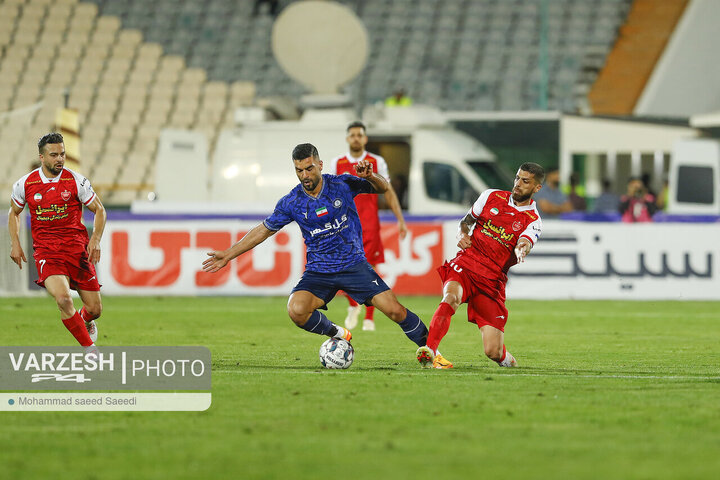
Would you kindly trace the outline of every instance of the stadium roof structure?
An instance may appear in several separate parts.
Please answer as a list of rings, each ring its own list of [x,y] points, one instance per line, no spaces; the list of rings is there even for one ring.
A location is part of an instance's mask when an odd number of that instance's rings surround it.
[[[690,118],[690,125],[696,128],[700,128],[704,129],[709,128],[720,128],[720,111],[715,111],[717,112],[713,112],[695,115]]]

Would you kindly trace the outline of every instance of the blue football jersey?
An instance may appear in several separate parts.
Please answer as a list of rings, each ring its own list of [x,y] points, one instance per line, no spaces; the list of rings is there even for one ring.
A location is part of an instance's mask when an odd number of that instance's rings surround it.
[[[322,190],[316,199],[304,191],[302,184],[298,184],[291,192],[278,201],[274,212],[262,222],[270,230],[276,231],[293,221],[297,222],[302,232],[306,246],[307,254],[306,270],[315,272],[328,273],[340,271],[365,260],[363,247],[362,230],[354,199],[357,194],[374,192],[372,185],[368,180],[346,174],[340,175],[323,174]]]

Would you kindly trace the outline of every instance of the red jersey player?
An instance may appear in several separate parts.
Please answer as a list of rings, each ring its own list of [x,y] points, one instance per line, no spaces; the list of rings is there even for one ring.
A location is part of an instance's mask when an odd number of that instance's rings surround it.
[[[97,279],[94,265],[100,258],[100,240],[105,226],[106,216],[105,209],[86,178],[64,167],[65,151],[63,136],[58,133],[51,133],[42,137],[38,143],[40,167],[27,174],[14,184],[8,221],[11,240],[11,259],[22,269],[22,263],[27,261],[19,239],[20,214],[27,204],[30,213],[34,255],[39,278],[35,283],[44,287],[56,300],[63,324],[87,351],[96,353],[97,328],[94,321],[101,313],[100,285]],[[93,234],[90,238],[82,221],[82,208],[83,204],[95,214]],[[70,289],[77,290],[84,305],[79,312],[75,310]]]
[[[509,314],[505,306],[505,290],[508,268],[523,261],[540,236],[542,229],[542,223],[532,196],[541,189],[545,174],[541,166],[534,163],[523,163],[516,174],[512,192],[490,189],[481,194],[460,224],[458,248],[462,249],[451,262],[447,262],[437,270],[443,282],[443,299],[432,318],[426,346],[418,348],[417,359],[423,367],[451,368],[452,364],[438,352],[439,343],[447,332],[452,316],[461,303],[468,302],[468,321],[476,323],[481,331],[485,354],[501,366],[508,367],[518,366],[516,360],[506,349],[504,343],[504,328]]]
[[[368,142],[365,125],[358,121],[350,124],[347,128],[346,140],[349,146],[349,153],[333,159],[330,165],[329,172],[337,175],[346,174],[357,175],[355,168],[359,161],[364,160],[372,165],[374,172],[384,177],[388,183],[389,188],[385,193],[385,200],[397,219],[400,237],[402,239],[406,236],[407,230],[398,198],[390,183],[388,168],[386,162],[381,156],[368,153],[365,148]],[[355,197],[355,203],[362,227],[364,248],[367,261],[374,267],[384,262],[384,249],[380,235],[380,224],[378,214],[378,196],[371,194],[360,194]],[[348,314],[345,320],[345,327],[350,330],[356,328],[361,308],[355,301],[348,297],[349,303]],[[375,330],[373,306],[367,306],[365,318],[363,322],[363,330]]]

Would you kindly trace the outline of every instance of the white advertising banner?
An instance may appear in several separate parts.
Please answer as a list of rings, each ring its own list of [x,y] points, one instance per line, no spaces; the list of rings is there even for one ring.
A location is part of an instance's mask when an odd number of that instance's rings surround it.
[[[543,235],[525,263],[511,268],[507,291],[507,298],[548,299],[669,299],[690,300],[699,299],[720,300],[720,276],[718,272],[720,251],[717,241],[720,226],[712,224],[674,223],[642,224],[566,222],[561,221],[544,221]]]
[[[668,223],[648,224],[594,223],[545,221],[541,239],[525,263],[511,268],[507,296],[512,299],[720,299],[719,248],[716,238],[720,228],[717,224]],[[221,271],[213,274],[203,272],[201,265],[208,251],[224,249],[237,241],[260,221],[220,220],[161,220],[109,220],[103,239],[103,256],[98,266],[98,273],[105,294],[150,295],[287,295],[299,279],[304,268],[305,252],[302,236],[296,225],[291,224],[251,251],[239,257]],[[394,223],[383,224],[382,231],[386,261],[377,269],[392,288],[400,295],[441,295],[441,283],[434,269],[456,254],[455,237],[458,221],[415,221],[409,219],[409,236],[400,241]]]

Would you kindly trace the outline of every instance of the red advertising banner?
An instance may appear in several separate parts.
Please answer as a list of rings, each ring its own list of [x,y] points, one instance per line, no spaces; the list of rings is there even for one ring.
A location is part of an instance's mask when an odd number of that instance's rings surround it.
[[[251,251],[244,254],[216,274],[203,272],[201,266],[209,251],[224,249],[244,236],[257,223],[213,220],[192,222],[172,220],[155,222],[139,221],[109,222],[103,239],[105,252],[110,252],[100,262],[98,269],[104,292],[111,294],[229,295],[288,294],[300,277],[305,265],[305,249],[302,237],[296,226],[288,226]],[[385,262],[377,267],[380,274],[397,294],[408,295],[441,294],[441,285],[435,270],[443,261],[443,223],[408,223],[409,232],[405,239],[400,240],[395,223],[382,225],[381,234],[385,248]]]

